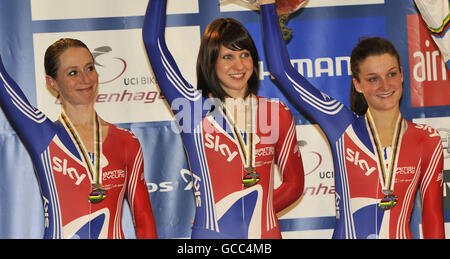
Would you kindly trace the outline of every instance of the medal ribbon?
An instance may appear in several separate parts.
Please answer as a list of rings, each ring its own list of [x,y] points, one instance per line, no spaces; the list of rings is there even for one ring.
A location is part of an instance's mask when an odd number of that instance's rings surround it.
[[[101,185],[101,177],[98,176],[101,174],[100,160],[101,152],[102,152],[101,147],[101,130],[99,120],[96,112],[94,112],[94,134],[95,154],[94,164],[93,164],[83,143],[76,130],[63,110],[60,117],[60,120],[63,124],[68,130],[76,144],[77,149],[84,162],[87,167],[91,180],[91,185]]]
[[[383,189],[383,193],[385,191],[392,193],[393,189],[393,179],[395,175],[394,173],[395,161],[398,155],[400,136],[402,128],[402,118],[401,114],[397,117],[396,127],[394,131],[395,133],[392,145],[393,148],[390,162],[387,169],[383,158],[382,151],[382,147],[381,142],[377,133],[375,125],[372,120],[369,109],[367,115],[369,128],[377,150],[377,154],[379,161],[380,167],[382,171],[382,175],[380,177]]]
[[[244,163],[246,169],[255,169],[255,151],[254,153],[255,145],[254,136],[255,132],[253,127],[256,122],[256,118],[255,114],[253,110],[253,106],[252,97],[248,97],[249,99],[250,107],[248,112],[250,116],[251,121],[250,126],[250,132],[244,131],[242,132],[237,128],[237,124],[234,122],[233,118],[228,115],[226,108],[224,103],[222,106],[223,112],[228,120],[232,123],[234,133],[237,137],[238,142],[238,146],[242,153],[244,157]],[[244,139],[246,136],[247,144]]]

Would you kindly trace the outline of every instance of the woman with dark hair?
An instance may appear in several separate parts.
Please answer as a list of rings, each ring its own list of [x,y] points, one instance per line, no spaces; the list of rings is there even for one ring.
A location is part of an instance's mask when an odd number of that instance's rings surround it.
[[[7,73],[0,58],[0,105],[30,153],[37,175],[43,200],[45,221],[44,238],[80,238],[84,239],[111,238],[124,238],[122,227],[122,215],[123,201],[126,194],[129,202],[135,225],[137,238],[156,238],[157,234],[147,188],[143,173],[143,163],[142,152],[138,139],[130,132],[108,123],[99,117],[94,108],[98,87],[98,75],[96,71],[92,54],[83,42],[75,39],[60,39],[47,48],[45,59],[46,80],[48,87],[55,91],[61,104],[62,112],[58,121],[53,122],[37,109],[31,106],[17,84]]]
[[[352,78],[350,90],[350,107],[353,112],[358,115],[364,115],[367,111],[368,105],[362,90],[356,90],[355,84],[360,86],[361,78],[360,79],[361,72],[360,65],[365,61],[367,57],[372,56],[379,56],[384,54],[388,54],[400,65],[400,58],[398,53],[394,46],[388,41],[379,37],[367,37],[365,38],[361,38],[357,46],[353,50],[351,54],[351,58],[350,62],[352,74]],[[402,68],[398,65],[396,73],[397,76],[401,76],[402,80]],[[400,93],[400,98],[401,96],[401,90]],[[372,81],[375,79],[371,79]]]
[[[351,57],[352,82],[351,93],[351,110],[338,101],[319,91],[292,67],[279,27],[274,0],[260,0],[263,36],[269,69],[281,88],[294,102],[296,106],[316,121],[327,136],[332,152],[335,172],[336,204],[336,222],[333,238],[412,238],[409,224],[416,191],[420,187],[422,206],[422,233],[425,238],[444,238],[443,205],[443,161],[442,146],[438,132],[428,126],[413,123],[403,118],[399,108],[402,91],[403,76],[398,53],[390,42],[378,37],[370,37],[360,40],[352,52]]]
[[[247,50],[243,55],[248,55],[247,58],[251,58],[253,70],[249,71],[250,77],[246,80],[247,86],[243,98],[245,98],[251,94],[256,95],[259,84],[259,65],[258,67],[259,56],[255,45],[248,31],[237,21],[231,18],[224,18],[215,20],[209,24],[204,33],[205,37],[202,37],[197,63],[197,89],[202,91],[203,96],[207,97],[211,94],[212,96],[224,101],[226,97],[230,96],[217,74],[215,68],[219,58],[221,50],[228,49],[232,51],[238,51]]]
[[[282,238],[276,214],[299,198],[302,194],[304,179],[300,153],[297,144],[295,128],[291,113],[283,103],[256,96],[258,85],[258,55],[254,42],[243,25],[232,19],[217,19],[208,26],[203,35],[197,62],[198,90],[191,86],[182,76],[165,43],[166,0],[151,0],[147,8],[143,30],[143,38],[151,64],[161,90],[174,111],[188,157],[193,180],[196,209],[191,238]],[[282,175],[282,184],[274,191],[275,161]]]

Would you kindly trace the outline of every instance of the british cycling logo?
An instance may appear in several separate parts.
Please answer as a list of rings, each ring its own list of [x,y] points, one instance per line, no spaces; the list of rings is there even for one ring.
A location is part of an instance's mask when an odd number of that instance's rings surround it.
[[[102,80],[99,84],[106,84],[112,82],[120,77],[126,71],[127,67],[127,63],[124,59],[120,57],[106,58],[106,60],[104,55],[110,53],[113,49],[109,46],[96,47],[92,53],[96,67],[104,68],[109,67],[104,71],[107,73],[102,73]],[[99,58],[100,59],[102,63],[99,62]],[[106,78],[103,78],[104,74]],[[102,58],[103,55],[103,60]]]

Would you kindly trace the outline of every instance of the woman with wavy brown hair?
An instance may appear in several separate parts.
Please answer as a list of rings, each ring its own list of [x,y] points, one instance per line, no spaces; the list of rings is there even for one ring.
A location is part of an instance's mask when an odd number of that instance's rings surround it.
[[[370,37],[362,38],[353,49],[350,60],[352,73],[351,86],[351,108],[347,107],[335,99],[320,91],[312,85],[292,67],[287,50],[281,34],[275,7],[274,0],[260,0],[263,32],[263,39],[269,70],[281,88],[299,109],[307,114],[319,125],[326,135],[332,150],[335,174],[336,196],[336,222],[333,238],[413,238],[409,224],[416,191],[420,189],[422,205],[422,228],[424,238],[444,238],[443,203],[443,161],[442,146],[438,132],[429,126],[412,123],[403,117],[399,108],[403,87],[403,73],[398,54],[393,45],[388,41],[379,37]]]

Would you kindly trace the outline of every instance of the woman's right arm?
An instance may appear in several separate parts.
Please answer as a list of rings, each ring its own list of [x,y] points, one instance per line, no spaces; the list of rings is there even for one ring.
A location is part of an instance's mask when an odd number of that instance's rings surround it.
[[[150,0],[146,10],[145,19],[143,27],[143,39],[152,68],[158,82],[160,89],[171,106],[172,102],[178,98],[183,98],[192,102],[195,101],[201,100],[201,94],[183,78],[175,61],[168,49],[165,40],[165,33],[167,0]]]
[[[30,104],[23,93],[20,88],[7,72],[0,56],[0,104],[5,114],[16,131],[21,138],[27,148],[39,154],[46,148],[56,133],[56,128],[51,120],[46,117],[43,113]]]
[[[312,85],[297,71],[293,67],[290,61],[289,55],[282,36],[275,5],[273,0],[259,0],[261,11],[263,39],[266,57],[266,61],[270,72],[275,78],[284,92],[293,100],[295,105],[314,119],[324,131],[329,138],[336,139],[349,124],[354,120],[355,116],[348,108],[337,100],[323,93]]]

